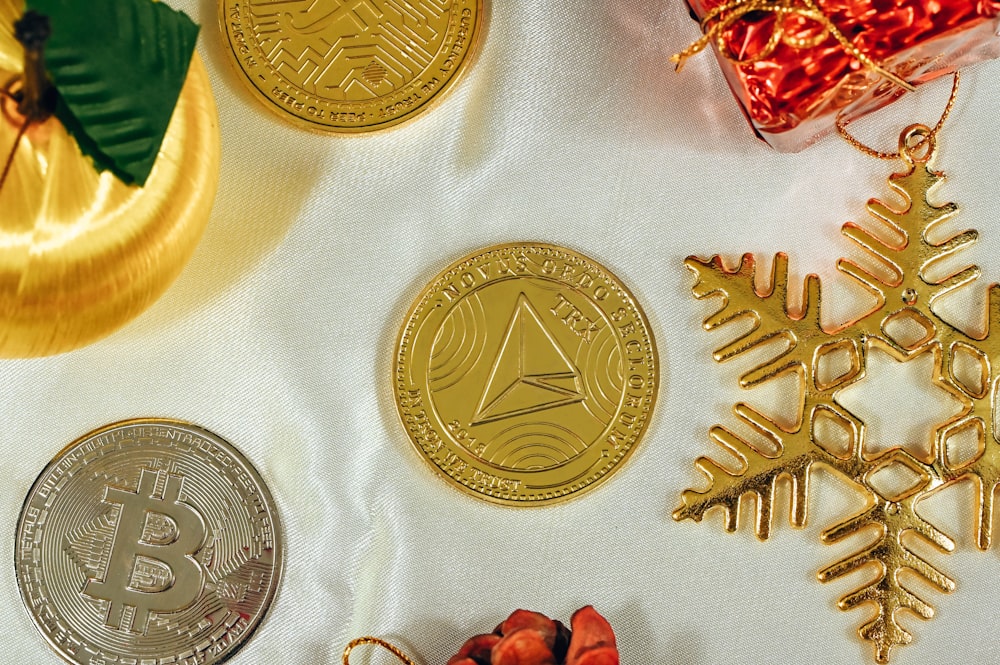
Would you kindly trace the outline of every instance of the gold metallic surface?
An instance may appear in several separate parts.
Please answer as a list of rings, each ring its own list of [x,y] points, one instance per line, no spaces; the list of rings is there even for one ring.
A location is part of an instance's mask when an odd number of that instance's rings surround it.
[[[42,356],[68,351],[92,342],[116,330],[151,305],[174,280],[193,251],[209,218],[219,176],[220,139],[215,105],[205,68],[196,53],[155,165],[144,187],[126,186],[109,172],[99,174],[55,117],[30,128],[17,149],[10,174],[0,193],[0,357]],[[15,3],[0,0],[0,86],[20,74],[20,45],[5,32],[16,16]],[[0,160],[10,153],[20,120],[11,100],[0,100]]]
[[[400,332],[393,369],[396,403],[403,425],[419,453],[453,485],[478,498],[506,505],[541,505],[571,498],[606,480],[631,455],[648,424],[658,389],[658,358],[647,320],[630,292],[610,272],[592,260],[567,249],[546,244],[526,243],[494,246],[465,257],[437,276],[416,299]]]
[[[363,2],[295,0],[219,0],[220,23],[237,75],[267,108],[300,127],[317,131],[343,133],[365,132],[390,127],[418,116],[450,89],[473,62],[485,32],[486,0],[450,0],[446,2],[417,2],[413,0],[367,0]]]
[[[710,509],[721,511],[727,531],[738,529],[742,503],[755,502],[755,532],[762,541],[770,536],[776,483],[783,478],[791,480],[790,522],[797,527],[806,524],[811,471],[820,466],[851,482],[867,501],[863,510],[822,531],[822,540],[831,544],[863,533],[853,553],[818,572],[823,583],[864,569],[868,579],[838,602],[843,611],[863,605],[874,611],[858,633],[873,645],[876,662],[887,663],[894,648],[910,643],[913,637],[898,620],[903,612],[928,620],[935,612],[923,597],[930,588],[951,593],[956,583],[927,558],[953,551],[956,542],[918,514],[920,500],[969,480],[975,486],[976,506],[973,514],[979,549],[988,550],[992,541],[995,492],[1000,486],[1000,424],[996,404],[1000,373],[1000,284],[990,286],[986,331],[963,330],[938,314],[939,300],[978,280],[980,269],[947,260],[977,239],[975,230],[945,236],[939,228],[959,213],[955,204],[934,204],[928,198],[944,176],[930,168],[937,145],[930,127],[914,124],[901,134],[899,144],[905,171],[890,176],[890,187],[906,204],[898,207],[873,199],[868,203],[872,230],[847,222],[842,232],[861,251],[862,260],[841,259],[837,268],[874,297],[874,307],[847,322],[827,330],[822,324],[820,278],[808,275],[801,311],[788,309],[788,256],[777,254],[768,290],[755,287],[755,257],[746,254],[736,270],[727,269],[718,255],[708,261],[692,257],[685,262],[697,276],[694,297],[721,299],[721,307],[704,321],[708,331],[736,321],[746,333],[714,352],[717,362],[753,355],[756,364],[739,379],[744,388],[784,376],[796,376],[799,387],[796,413],[787,425],[741,402],[733,408],[742,428],[757,432],[774,448],[770,450],[719,424],[711,429],[711,439],[738,459],[739,465],[702,457],[695,463],[708,480],[707,490],[686,490],[673,518],[700,521]],[[877,349],[902,362],[929,356],[933,362],[932,384],[948,393],[959,407],[958,413],[934,425],[924,441],[901,440],[890,450],[871,450],[864,421],[839,403],[841,392],[865,379],[870,352]],[[910,482],[890,491],[876,477],[887,471]],[[969,434],[977,442],[975,451],[962,453]]]
[[[77,665],[101,663],[142,663],[146,665],[217,664],[231,656],[256,631],[275,595],[282,569],[281,531],[273,500],[255,468],[234,448],[215,434],[189,423],[159,418],[116,422],[81,437],[59,453],[39,476],[27,496],[19,519],[15,549],[15,573],[26,611],[43,637],[67,662]]]

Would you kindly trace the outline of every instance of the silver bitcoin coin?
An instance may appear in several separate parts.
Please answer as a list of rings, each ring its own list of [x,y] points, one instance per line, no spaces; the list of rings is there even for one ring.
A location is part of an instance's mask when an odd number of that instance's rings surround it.
[[[44,638],[68,662],[83,665],[139,664],[146,665],[211,665],[229,658],[255,631],[275,595],[282,564],[280,528],[273,501],[259,474],[239,452],[215,434],[191,424],[171,420],[147,419],[115,423],[83,436],[57,455],[36,480],[25,501],[18,525],[15,560],[16,577],[25,607]]]

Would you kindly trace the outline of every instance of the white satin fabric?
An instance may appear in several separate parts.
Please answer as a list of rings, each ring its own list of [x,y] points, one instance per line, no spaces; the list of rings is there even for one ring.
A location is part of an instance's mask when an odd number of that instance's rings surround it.
[[[844,318],[854,302],[834,261],[852,250],[838,232],[843,221],[864,221],[867,198],[888,195],[885,179],[896,165],[867,158],[833,136],[800,154],[778,154],[752,136],[712,57],[704,53],[675,75],[667,58],[697,35],[681,0],[494,0],[486,44],[475,68],[440,106],[417,121],[387,133],[341,138],[306,133],[281,122],[249,95],[226,58],[212,0],[174,0],[203,26],[199,47],[209,69],[220,112],[223,144],[222,180],[211,223],[193,259],[173,287],[147,313],[101,343],[52,359],[0,362],[0,428],[5,448],[0,464],[0,551],[11,553],[20,505],[37,474],[63,446],[96,427],[128,417],[159,416],[194,421],[233,442],[255,463],[275,496],[284,528],[287,568],[270,616],[232,664],[336,664],[347,640],[367,633],[387,637],[426,665],[440,665],[472,634],[488,631],[515,607],[535,609],[566,621],[577,607],[593,602],[615,625],[624,664],[712,665],[874,662],[871,648],[855,635],[866,611],[840,612],[835,601],[851,584],[819,584],[814,574],[849,550],[821,545],[818,533],[851,510],[851,493],[825,475],[812,486],[810,525],[798,532],[778,510],[772,539],[761,544],[747,528],[726,535],[718,513],[699,524],[671,520],[683,489],[702,483],[692,461],[713,450],[706,433],[715,422],[732,423],[731,405],[740,399],[773,411],[781,408],[780,391],[770,387],[741,392],[735,381],[748,362],[717,366],[710,355],[727,334],[704,332],[700,324],[714,306],[693,300],[685,256],[790,253],[795,283],[812,271],[825,279],[825,319]],[[660,351],[662,386],[651,426],[635,455],[614,478],[588,495],[556,507],[517,510],[485,504],[452,489],[418,457],[396,417],[390,380],[393,343],[408,307],[427,281],[450,262],[480,247],[520,239],[564,244],[607,265],[633,290],[648,314]],[[987,663],[1000,661],[996,596],[1000,589],[1000,555],[974,549],[971,495],[960,492],[937,508],[935,521],[958,540],[958,553],[934,559],[959,585],[951,597],[927,591],[939,614],[930,622],[908,620],[916,641],[894,654],[893,663]],[[950,175],[940,195],[963,206],[956,226],[979,229],[982,240],[966,257],[982,266],[985,277],[959,309],[980,307],[986,283],[1000,280],[1000,198],[997,194],[999,62],[968,69],[954,116],[943,131],[938,166]],[[0,626],[8,659],[42,665],[58,662],[23,611],[9,559],[0,576]],[[936,121],[948,95],[943,80],[868,118],[857,130],[864,138],[892,148],[903,125]],[[896,384],[903,402],[871,389],[871,425],[896,436],[885,416],[904,411],[930,389]],[[358,655],[355,663],[389,664],[389,655]]]

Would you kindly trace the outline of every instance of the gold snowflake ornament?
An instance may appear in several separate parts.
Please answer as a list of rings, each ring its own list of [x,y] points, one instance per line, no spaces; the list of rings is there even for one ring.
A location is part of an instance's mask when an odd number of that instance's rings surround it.
[[[929,128],[915,124],[900,135],[900,156],[907,169],[890,177],[889,185],[905,201],[901,209],[875,199],[867,203],[872,222],[867,228],[847,222],[842,233],[861,249],[865,261],[839,260],[838,269],[873,295],[877,303],[861,316],[829,330],[820,323],[821,285],[817,275],[808,275],[800,312],[788,309],[788,259],[782,254],[776,255],[768,292],[755,287],[756,266],[753,255],[745,255],[736,270],[728,270],[718,256],[706,261],[691,256],[685,263],[698,276],[693,291],[697,299],[721,297],[722,307],[703,322],[708,331],[742,321],[736,328],[750,330],[713,353],[717,362],[752,353],[768,356],[740,377],[741,387],[750,387],[794,373],[799,383],[796,425],[788,427],[741,402],[733,408],[737,418],[774,445],[770,450],[717,425],[709,432],[712,439],[740,462],[736,469],[704,456],[694,463],[710,481],[706,490],[686,490],[673,519],[700,521],[710,509],[722,509],[727,531],[737,530],[742,499],[755,500],[757,538],[769,538],[776,482],[786,477],[791,483],[790,522],[800,527],[806,524],[811,471],[819,464],[853,482],[868,500],[862,511],[821,532],[822,541],[832,543],[861,532],[872,535],[860,550],[819,571],[820,582],[836,579],[864,568],[876,576],[840,599],[838,606],[844,611],[865,605],[876,608],[872,618],[859,628],[859,636],[873,644],[876,662],[888,663],[893,648],[913,639],[897,620],[904,609],[926,620],[934,615],[930,603],[905,583],[911,574],[944,593],[953,591],[956,583],[922,556],[927,547],[914,546],[914,538],[945,554],[952,551],[956,543],[915,511],[921,500],[966,479],[974,482],[977,496],[976,529],[979,549],[990,549],[993,530],[994,493],[1000,481],[1000,424],[994,404],[1000,364],[1000,334],[993,335],[993,326],[1000,326],[1000,284],[989,287],[986,332],[981,335],[949,323],[934,311],[936,300],[976,281],[981,273],[975,265],[942,273],[943,260],[976,241],[978,233],[969,230],[937,242],[935,228],[958,214],[955,204],[934,205],[927,197],[944,176],[930,168],[936,146]],[[883,351],[902,363],[928,353],[934,368],[932,381],[959,401],[960,412],[934,428],[919,454],[904,446],[873,452],[865,445],[866,425],[838,401],[838,393],[864,379],[871,350]],[[889,491],[874,479],[887,471],[912,478],[906,489]],[[977,439],[976,452],[957,454],[957,440]]]

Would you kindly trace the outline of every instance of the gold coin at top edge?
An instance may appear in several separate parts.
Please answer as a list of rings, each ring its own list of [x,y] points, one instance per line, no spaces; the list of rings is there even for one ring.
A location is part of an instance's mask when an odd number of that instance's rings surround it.
[[[229,658],[252,636],[274,599],[282,568],[281,530],[273,499],[257,471],[235,448],[213,433],[189,423],[161,418],[117,422],[85,435],[60,452],[41,473],[26,497],[18,523],[15,547],[15,574],[24,605],[37,629],[58,654],[71,664],[215,665]]]
[[[352,133],[371,131],[393,126],[419,115],[452,86],[473,60],[484,32],[485,0],[455,0],[429,3],[410,0],[376,0],[315,2],[311,0],[219,0],[221,26],[234,62],[255,96],[273,111],[302,127],[323,132]]]
[[[648,322],[632,294],[612,273],[592,260],[571,250],[546,244],[528,243],[489,247],[459,260],[439,275],[420,294],[401,329],[394,360],[393,380],[396,403],[404,427],[421,456],[458,488],[483,500],[509,505],[538,505],[563,501],[602,483],[631,455],[648,425],[658,390],[658,358]]]

